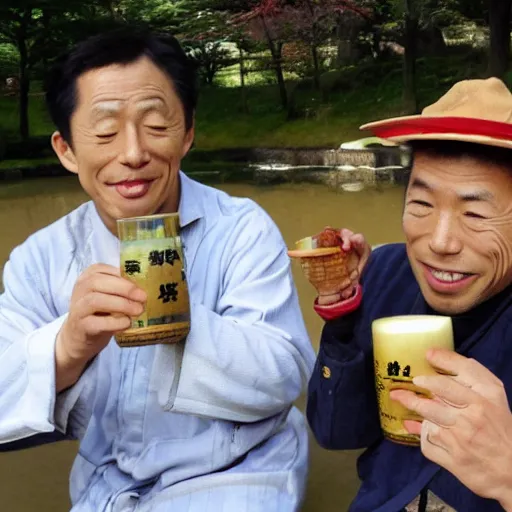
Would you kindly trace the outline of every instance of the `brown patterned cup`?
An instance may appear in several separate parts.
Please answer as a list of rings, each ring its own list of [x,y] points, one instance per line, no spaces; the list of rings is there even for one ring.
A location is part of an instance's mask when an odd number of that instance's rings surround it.
[[[164,343],[177,343],[186,337],[190,329],[190,310],[185,261],[180,235],[179,214],[175,213],[118,220],[117,224],[121,248],[120,260],[122,276],[133,282],[147,293],[148,298],[143,314],[132,319],[132,327],[114,337],[121,347],[141,346]]]

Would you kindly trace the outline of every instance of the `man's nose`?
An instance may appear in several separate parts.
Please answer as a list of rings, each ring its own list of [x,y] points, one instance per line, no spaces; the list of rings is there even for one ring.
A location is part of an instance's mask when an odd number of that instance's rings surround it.
[[[129,126],[126,130],[122,150],[120,153],[119,158],[121,163],[132,168],[137,169],[144,167],[150,160],[150,155],[144,144],[143,138],[135,126]]]
[[[458,254],[462,249],[462,244],[459,232],[461,228],[455,216],[449,213],[440,213],[437,219],[435,227],[430,237],[429,246],[432,251],[438,254]]]

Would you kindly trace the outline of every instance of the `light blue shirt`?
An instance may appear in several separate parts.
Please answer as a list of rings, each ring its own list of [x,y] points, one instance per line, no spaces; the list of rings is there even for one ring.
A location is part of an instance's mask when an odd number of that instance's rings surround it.
[[[234,198],[218,190],[200,184],[181,174],[181,199],[179,209],[191,305],[191,330],[185,344],[120,349],[114,340],[97,356],[74,387],[56,396],[54,354],[56,337],[68,313],[72,289],[79,275],[92,264],[103,263],[119,266],[119,241],[106,228],[91,201],[33,235],[13,251],[4,271],[4,293],[0,297],[0,442],[7,442],[58,429],[80,440],[79,453],[72,469],[70,488],[74,512],[127,511],[250,511],[281,512],[297,510],[304,493],[308,462],[307,433],[302,415],[292,404],[306,387],[315,358],[302,318],[283,239],[270,217],[250,199]]]

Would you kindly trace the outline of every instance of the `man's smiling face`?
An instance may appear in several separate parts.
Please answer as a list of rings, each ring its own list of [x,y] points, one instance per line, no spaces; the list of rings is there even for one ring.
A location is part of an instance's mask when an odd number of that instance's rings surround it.
[[[176,211],[179,199],[179,171],[181,160],[187,153],[192,143],[194,134],[193,128],[187,131],[183,107],[168,76],[147,57],[142,57],[132,63],[124,65],[113,65],[88,71],[77,79],[77,106],[71,118],[71,145],[67,144],[57,132],[53,137],[53,145],[62,162],[69,170],[78,174],[82,186],[95,203],[99,213],[107,227],[115,232],[116,219],[153,214],[164,211]]]
[[[408,255],[415,277],[428,304],[438,312],[451,315],[467,311],[503,290],[512,282],[512,172],[502,165],[486,162],[470,156],[451,157],[420,151],[415,156],[414,164],[406,195],[403,223]]]

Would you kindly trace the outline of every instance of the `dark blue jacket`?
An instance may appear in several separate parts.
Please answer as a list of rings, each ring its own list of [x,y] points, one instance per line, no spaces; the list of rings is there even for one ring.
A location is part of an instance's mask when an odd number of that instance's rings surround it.
[[[362,279],[363,289],[363,301],[359,310],[345,317],[326,323],[323,330],[317,362],[309,385],[307,415],[309,423],[319,444],[326,449],[343,450],[368,448],[358,460],[358,472],[362,483],[359,492],[350,508],[349,512],[398,512],[420,494],[426,487],[459,512],[491,512],[504,511],[497,501],[484,499],[474,494],[449,473],[424,457],[419,448],[395,444],[383,438],[380,428],[374,381],[371,333],[371,322],[377,318],[408,314],[435,314],[424,301],[409,264],[404,244],[391,244],[374,250]],[[512,291],[510,288],[466,314],[453,318],[456,351],[477,360],[489,369],[503,381],[510,401],[512,394]],[[330,368],[330,373],[323,370],[324,366]]]

